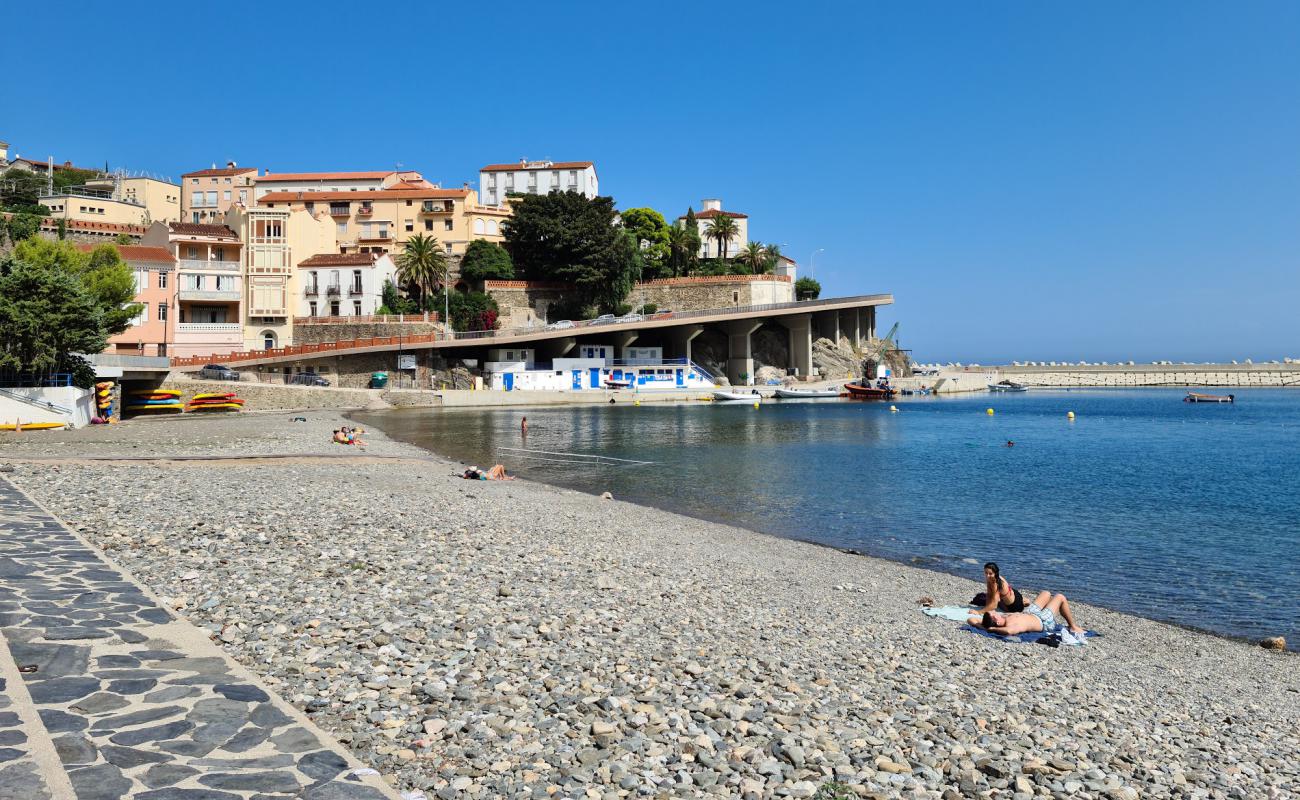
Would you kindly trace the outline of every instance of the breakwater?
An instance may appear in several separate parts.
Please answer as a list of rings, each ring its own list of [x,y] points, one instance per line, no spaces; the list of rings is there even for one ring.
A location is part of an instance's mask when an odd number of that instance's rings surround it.
[[[1136,387],[1289,387],[1300,386],[1300,364],[1217,364],[1213,365],[1098,365],[1076,366],[1005,366],[996,368],[1002,377],[1033,386],[1050,387],[1088,387],[1111,388]]]

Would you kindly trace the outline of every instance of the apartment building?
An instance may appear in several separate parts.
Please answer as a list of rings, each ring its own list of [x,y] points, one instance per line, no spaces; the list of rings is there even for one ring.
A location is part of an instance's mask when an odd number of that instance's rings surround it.
[[[150,226],[141,243],[167,249],[176,260],[176,300],[173,326],[171,355],[183,357],[227,353],[245,349],[241,315],[243,292],[243,243],[238,234],[226,225],[183,222],[159,223]]]
[[[236,204],[247,206],[251,204],[253,187],[258,175],[258,169],[250,167],[238,167],[234,161],[228,161],[225,167],[219,168],[215,166],[182,175],[182,200],[181,219],[191,223],[203,223],[224,224],[224,216],[229,209]]]
[[[126,330],[109,338],[106,353],[154,356],[171,356],[171,314],[176,293],[175,258],[167,248],[136,245],[80,244],[76,247],[83,252],[90,253],[98,247],[107,246],[114,247],[133,272],[135,280],[135,302],[142,303],[142,309]]]
[[[145,217],[141,224],[176,221],[181,219],[181,187],[177,184],[149,177],[123,177],[117,180],[116,192],[123,200],[143,205],[145,209]]]
[[[129,177],[118,174],[94,178],[80,186],[70,187],[55,194],[40,195],[39,202],[49,208],[53,218],[73,221],[146,226],[155,221],[167,221],[179,219],[181,213],[180,188],[177,184],[149,177]]]
[[[723,210],[721,200],[709,198],[702,200],[702,210],[696,213],[701,241],[699,256],[703,258],[733,258],[740,253],[749,242],[748,231],[748,216],[742,213]],[[721,216],[731,217],[735,223],[735,234],[725,243],[725,247],[720,247],[717,240],[709,236],[710,221]],[[677,221],[684,224],[687,216],[683,213]]]
[[[444,189],[430,185],[423,189],[409,181],[387,189],[328,192],[291,191],[267,193],[258,199],[258,208],[301,210],[314,215],[328,215],[334,226],[334,246],[328,250],[343,253],[399,253],[408,239],[418,235],[435,237],[448,255],[461,255],[475,237],[497,242],[502,241],[501,223],[510,216],[510,209],[480,205],[476,191],[468,188]]]
[[[323,253],[312,256],[298,264],[299,287],[298,315],[304,317],[363,317],[375,314],[382,302],[382,293],[385,282],[395,280],[396,266],[390,255],[373,252],[365,253]]]
[[[268,173],[257,179],[255,200],[267,194],[285,192],[325,192],[332,193],[382,190],[402,186],[409,188],[433,188],[418,171],[381,170],[383,171],[341,172]]]
[[[547,194],[552,191],[575,191],[589,198],[593,198],[599,195],[599,185],[594,163],[589,161],[563,162],[521,160],[516,163],[487,165],[480,169],[479,196],[485,205],[502,206],[510,194]]]

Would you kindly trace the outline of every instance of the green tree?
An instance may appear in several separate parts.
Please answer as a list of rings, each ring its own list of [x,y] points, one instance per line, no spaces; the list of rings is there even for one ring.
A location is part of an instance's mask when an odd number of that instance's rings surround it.
[[[391,315],[419,313],[419,306],[409,298],[402,296],[397,286],[390,280],[386,280],[381,292],[382,304],[375,312],[381,315]]]
[[[52,262],[34,263],[15,257],[0,268],[0,368],[39,375],[64,372],[72,373],[75,384],[88,389],[95,381],[94,369],[77,353],[100,353],[108,344],[102,308],[97,300],[82,284],[77,275]]]
[[[693,209],[688,206],[688,211],[683,225],[693,246],[688,252],[682,273],[684,275],[689,275],[697,269],[699,261],[699,253],[702,240],[699,224]]]
[[[601,308],[611,308],[623,300],[631,289],[637,266],[636,246],[628,232],[615,224],[617,215],[611,197],[588,198],[576,192],[555,193],[544,195],[528,195],[515,205],[513,216],[504,223],[504,236],[517,273],[528,279],[556,281],[574,285],[574,305],[595,305]]]
[[[14,211],[29,210],[37,206],[39,196],[46,191],[46,180],[35,173],[24,169],[12,168],[0,176],[0,210]],[[48,210],[38,213],[48,213]]]
[[[760,242],[754,241],[747,244],[736,257],[735,261],[750,274],[762,274],[768,271],[771,260],[769,250]]]
[[[774,272],[780,261],[783,254],[779,245],[769,243],[764,246],[767,253],[769,262],[765,272]]]
[[[690,271],[692,259],[698,255],[699,243],[698,236],[692,236],[690,230],[680,223],[675,223],[668,231],[668,243],[669,255],[668,259],[669,271],[673,277],[685,275]]]
[[[809,300],[816,299],[820,296],[821,287],[820,283],[813,278],[805,276],[797,279],[794,286],[796,299],[801,300]]]
[[[13,258],[46,268],[63,271],[78,279],[87,292],[98,303],[107,336],[124,332],[142,309],[142,305],[134,301],[136,291],[135,278],[131,269],[122,259],[116,247],[108,244],[98,246],[87,255],[68,241],[51,241],[38,237],[30,237],[15,246]]]
[[[456,331],[491,330],[496,329],[499,310],[495,299],[483,292],[456,292],[449,297],[451,326]]]
[[[620,216],[624,229],[628,231],[637,247],[637,251],[641,264],[641,275],[643,279],[651,279],[671,274],[670,257],[670,229],[661,213],[651,208],[633,208],[622,212]]]
[[[737,224],[733,218],[722,212],[718,212],[709,220],[704,234],[717,243],[717,257],[723,259],[727,257],[727,244],[737,233]]]
[[[42,216],[28,213],[13,213],[5,222],[5,231],[10,242],[15,244],[35,236],[39,232]]]
[[[434,290],[442,287],[447,275],[447,262],[436,238],[418,234],[406,242],[404,250],[397,258],[397,277],[401,283],[416,290],[422,307],[426,304]]]
[[[509,254],[504,248],[497,244],[480,239],[476,239],[469,244],[460,264],[460,276],[462,280],[478,282],[488,280],[508,280],[514,278],[514,266]]]
[[[114,240],[114,244],[119,245],[131,245],[135,242],[130,235],[126,233],[119,233]]]
[[[54,170],[53,179],[53,187],[56,194],[61,193],[68,189],[84,185],[94,179],[107,174],[107,169],[103,172],[72,167],[60,167]]]

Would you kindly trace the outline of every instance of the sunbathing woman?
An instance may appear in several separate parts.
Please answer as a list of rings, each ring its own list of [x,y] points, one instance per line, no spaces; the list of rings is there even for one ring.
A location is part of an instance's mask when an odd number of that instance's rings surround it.
[[[984,576],[987,590],[976,598],[975,603],[984,605],[979,611],[980,615],[997,610],[1008,612],[1022,612],[1025,608],[1024,600],[1019,590],[1014,589],[1009,582],[1001,576],[998,565],[993,562],[989,562],[984,565]]]
[[[1062,626],[1055,618],[1058,614],[1073,635],[1082,636],[1085,630],[1078,625],[1073,617],[1066,597],[1062,594],[1053,595],[1049,592],[1043,591],[1023,612],[1005,613],[990,611],[970,616],[968,620],[971,625],[981,627],[994,633],[1006,636],[1033,632],[1054,633]]]

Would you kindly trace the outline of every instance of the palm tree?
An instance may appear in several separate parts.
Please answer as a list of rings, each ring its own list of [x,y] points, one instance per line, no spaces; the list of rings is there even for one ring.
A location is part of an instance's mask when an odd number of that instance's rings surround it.
[[[705,232],[708,237],[718,242],[718,257],[725,260],[727,252],[727,244],[737,233],[737,226],[735,220],[723,212],[718,212],[709,222]]]
[[[698,251],[699,244],[698,236],[693,234],[687,227],[678,223],[668,229],[669,263],[675,278],[687,272],[691,257]]]
[[[747,244],[737,256],[735,260],[740,264],[746,267],[751,274],[760,274],[766,271],[770,256],[768,249],[760,242],[754,241]]]
[[[422,309],[426,297],[445,282],[447,274],[446,258],[435,237],[427,237],[422,234],[418,234],[406,241],[403,252],[397,258],[397,278],[404,285],[414,285],[419,293]]]
[[[766,244],[765,248],[767,255],[767,263],[763,272],[774,272],[783,254],[782,253],[779,245],[775,244]]]

